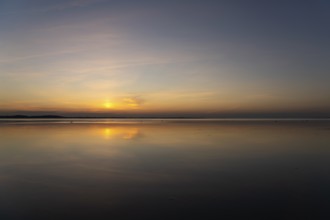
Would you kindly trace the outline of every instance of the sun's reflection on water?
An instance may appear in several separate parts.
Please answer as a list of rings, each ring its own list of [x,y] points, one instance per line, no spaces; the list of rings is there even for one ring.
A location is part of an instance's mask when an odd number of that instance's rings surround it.
[[[140,132],[138,128],[134,127],[108,127],[104,128],[97,128],[100,132],[103,137],[103,138],[108,140],[118,138],[120,139],[131,140],[139,136],[140,134]]]

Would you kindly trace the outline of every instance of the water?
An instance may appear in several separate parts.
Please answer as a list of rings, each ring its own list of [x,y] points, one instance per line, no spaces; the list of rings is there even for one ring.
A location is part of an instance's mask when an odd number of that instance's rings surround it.
[[[319,120],[282,120],[278,121],[270,120],[85,120],[0,120],[0,220],[34,219],[210,219],[330,219],[330,127],[330,122]]]

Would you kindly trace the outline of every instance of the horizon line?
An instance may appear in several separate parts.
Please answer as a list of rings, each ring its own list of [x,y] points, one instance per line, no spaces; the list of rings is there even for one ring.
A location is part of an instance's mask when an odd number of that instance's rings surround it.
[[[300,119],[304,120],[311,119],[330,119],[330,116],[306,116],[304,117],[298,116],[292,117],[294,116],[74,116],[52,115],[0,115],[0,119]]]

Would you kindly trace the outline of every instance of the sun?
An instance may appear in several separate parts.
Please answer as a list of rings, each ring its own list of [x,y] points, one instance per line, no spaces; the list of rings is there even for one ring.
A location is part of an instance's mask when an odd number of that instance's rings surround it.
[[[108,109],[113,107],[113,103],[109,102],[111,101],[106,101],[103,105],[104,107]]]

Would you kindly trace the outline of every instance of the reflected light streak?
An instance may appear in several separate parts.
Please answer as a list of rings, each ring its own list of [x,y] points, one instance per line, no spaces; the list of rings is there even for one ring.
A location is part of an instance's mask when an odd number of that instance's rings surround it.
[[[129,140],[133,139],[139,135],[139,133],[140,133],[138,128],[126,128],[128,127],[123,128],[115,127],[110,127],[112,128],[106,127],[108,128],[102,128],[100,133],[101,133],[104,138],[105,139],[109,140],[110,139],[120,138],[121,139]]]

